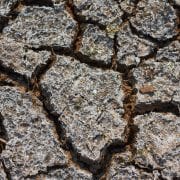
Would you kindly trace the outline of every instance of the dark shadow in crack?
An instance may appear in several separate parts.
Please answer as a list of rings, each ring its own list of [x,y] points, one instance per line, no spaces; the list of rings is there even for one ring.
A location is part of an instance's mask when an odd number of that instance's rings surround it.
[[[26,76],[18,73],[13,70],[13,69],[6,67],[0,62],[0,73],[7,75],[11,80],[12,78],[12,80],[17,82],[25,87],[27,87],[29,90],[31,85],[30,82],[30,78],[29,78]]]
[[[54,5],[52,0],[23,0],[22,3],[23,4],[27,6],[41,6],[54,7]]]
[[[117,140],[116,140],[110,144],[106,145],[106,146],[101,152],[101,156],[99,160],[98,161],[94,161],[82,156],[74,146],[72,140],[66,137],[66,133],[63,122],[60,119],[60,115],[51,112],[52,110],[51,106],[50,106],[48,97],[47,93],[40,89],[39,89],[41,93],[40,92],[41,96],[38,98],[43,102],[43,106],[48,115],[49,120],[50,119],[54,122],[56,129],[56,131],[59,136],[59,140],[62,144],[62,148],[65,150],[70,152],[73,162],[74,162],[80,166],[81,168],[89,171],[93,173],[94,175],[94,177],[100,177],[104,174],[112,156],[114,153],[121,152],[125,151],[126,143],[122,143],[121,141]]]
[[[158,101],[150,104],[142,103],[137,104],[135,108],[135,116],[137,115],[141,115],[146,114],[150,112],[154,112],[167,113],[171,113],[177,116],[180,116],[180,114],[179,110],[178,105],[175,104],[171,102],[164,102]]]
[[[0,153],[1,153],[3,149],[4,151],[6,144],[7,140],[8,142],[8,137],[7,132],[3,124],[4,119],[1,113],[0,114]]]

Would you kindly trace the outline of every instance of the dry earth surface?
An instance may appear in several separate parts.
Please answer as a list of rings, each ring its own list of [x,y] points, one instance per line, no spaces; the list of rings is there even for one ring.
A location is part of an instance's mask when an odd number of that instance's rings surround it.
[[[0,154],[0,180],[43,180],[139,180],[171,180],[180,179],[180,120],[179,116],[180,106],[180,47],[179,24],[180,0],[174,0],[0,0]]]

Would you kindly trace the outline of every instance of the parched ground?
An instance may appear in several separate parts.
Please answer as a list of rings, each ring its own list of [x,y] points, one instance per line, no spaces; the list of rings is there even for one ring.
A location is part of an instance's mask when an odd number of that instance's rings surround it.
[[[35,180],[133,180],[171,180],[180,179],[180,119],[179,115],[180,107],[180,47],[179,24],[180,0],[174,0],[0,0],[0,154],[0,180]]]

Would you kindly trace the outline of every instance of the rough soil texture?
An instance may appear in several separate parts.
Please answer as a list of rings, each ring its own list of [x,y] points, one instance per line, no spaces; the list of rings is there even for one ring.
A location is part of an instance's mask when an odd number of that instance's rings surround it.
[[[174,0],[0,0],[0,7],[0,180],[33,180],[37,179],[44,180],[104,180],[171,180],[180,179],[180,65],[180,47],[179,24],[180,0]]]

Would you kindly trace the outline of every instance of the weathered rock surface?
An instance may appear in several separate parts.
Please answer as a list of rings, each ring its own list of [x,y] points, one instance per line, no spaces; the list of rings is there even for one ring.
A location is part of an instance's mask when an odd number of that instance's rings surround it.
[[[134,118],[134,123],[138,126],[139,130],[136,140],[135,147],[137,150],[135,157],[136,163],[143,167],[151,167],[154,169],[159,169],[161,172],[163,178],[168,179],[172,179],[176,177],[180,177],[180,166],[179,164],[180,158],[179,154],[180,150],[180,126],[179,117],[176,116],[170,113],[149,113],[151,114],[140,115]]]
[[[131,18],[131,22],[134,27],[140,32],[145,35],[150,36],[160,41],[162,40],[166,40],[173,37],[174,36],[178,33],[177,30],[177,17],[173,8],[166,0],[159,0],[161,1],[153,0],[143,0],[139,2],[137,6],[137,11],[136,16]]]
[[[136,111],[141,112],[152,110],[154,105],[157,105],[163,103],[171,103],[169,102],[175,103],[177,107],[178,106],[180,102],[179,97],[179,83],[180,75],[179,70],[180,66],[179,62],[170,61],[168,62],[165,61],[161,62],[154,61],[154,59],[151,59],[147,61],[141,66],[133,70],[133,74],[136,82],[135,86],[138,90],[137,95],[136,107]]]
[[[134,65],[138,65],[140,61],[140,58],[144,57],[150,54],[153,50],[154,44],[146,40],[140,38],[132,33],[128,23],[125,23],[120,29],[117,34],[117,44],[118,42],[117,51],[118,49],[117,56],[118,60],[117,61],[119,65],[124,65],[129,66]]]
[[[7,180],[7,177],[5,171],[4,173],[4,169],[1,161],[0,164],[0,180]]]
[[[180,6],[180,0],[174,0],[175,5],[176,5]]]
[[[16,42],[15,40],[8,38],[0,38],[0,63],[1,65],[10,69],[22,75],[26,75],[27,77],[31,77],[36,68],[39,66],[45,65],[50,57],[50,52],[44,51],[34,52],[34,51],[27,48],[24,44]]]
[[[3,117],[3,123],[5,128],[7,132],[8,140],[6,147],[3,151],[1,155],[1,159],[3,160],[6,167],[10,173],[13,179],[22,179],[29,175],[34,175],[41,171],[46,171],[47,167],[57,165],[62,165],[68,162],[65,155],[59,144],[54,125],[46,116],[42,108],[42,103],[36,98],[31,96],[30,94],[21,92],[20,90],[14,87],[8,87],[4,86],[0,88],[1,97],[0,95],[0,111]]]
[[[41,84],[45,97],[49,97],[49,102],[47,107],[49,107],[51,112],[60,115],[59,119],[62,123],[65,130],[67,138],[71,141],[77,152],[81,154],[82,157],[95,161],[99,160],[104,151],[105,148],[112,143],[121,143],[125,142],[125,136],[124,132],[127,122],[122,119],[123,111],[123,102],[124,94],[121,88],[122,77],[119,73],[111,71],[105,71],[95,68],[91,68],[88,66],[68,57],[58,56],[57,62],[54,65],[46,74]]]
[[[57,179],[66,180],[93,180],[92,174],[75,166],[72,165],[66,168],[62,168],[54,171],[49,172],[48,174],[44,174],[43,176],[43,174],[39,175],[36,177],[37,179],[50,180],[59,180]],[[33,180],[33,178],[31,179]],[[28,180],[30,180],[29,178]]]
[[[132,164],[132,156],[131,152],[128,151],[123,153],[114,155],[111,162],[110,167],[108,170],[107,175],[107,180],[119,180],[128,179],[126,180],[134,179],[151,180],[156,179],[158,175],[157,172],[151,173],[146,172],[142,169],[138,169],[133,165]]]
[[[15,4],[16,6],[16,3],[20,0],[1,0],[0,3],[0,16],[3,15],[1,16],[6,16],[10,11],[13,7]]]
[[[0,180],[10,179],[15,180],[32,180],[36,179],[55,180],[59,179],[68,180],[87,180],[98,179],[117,180],[132,179],[155,180],[164,179],[169,180],[180,179],[180,125],[179,121],[180,103],[180,46],[178,33],[179,19],[179,0],[46,0],[0,0]]]
[[[59,5],[53,7],[49,7],[41,6],[43,7],[33,6],[28,6],[23,8],[21,12],[18,16],[14,21],[10,21],[8,26],[3,29],[3,35],[14,39],[18,42],[22,42],[30,45],[35,47],[48,46],[52,46],[71,47],[74,37],[76,33],[77,24],[73,19],[70,14],[66,11],[64,2],[59,4]]]
[[[118,0],[120,5],[121,9],[128,14],[134,13],[133,12],[135,9],[135,5],[136,7],[137,0],[125,0],[121,1],[123,0]]]
[[[92,25],[87,25],[85,30],[83,34],[82,41],[79,50],[82,54],[87,56],[98,63],[105,64],[107,64],[106,65],[111,63],[111,61],[113,53],[113,39],[112,39],[106,35],[105,31],[100,30],[99,28]]]
[[[119,9],[118,4],[117,2],[109,0],[102,0],[98,1],[94,0],[88,1],[90,0],[74,0],[75,11],[77,15],[86,20],[88,20],[96,22],[103,25],[110,26],[119,26],[122,22],[121,16],[123,15],[123,12]]]
[[[157,52],[156,59],[157,61],[172,62],[172,61],[176,62],[180,62],[180,43],[177,39],[176,41],[174,41],[167,46],[163,48],[160,48]]]

